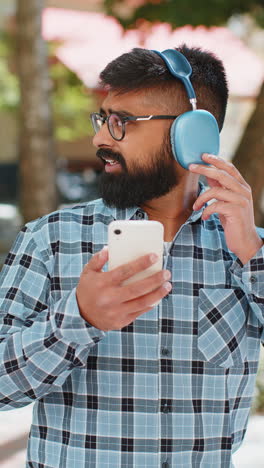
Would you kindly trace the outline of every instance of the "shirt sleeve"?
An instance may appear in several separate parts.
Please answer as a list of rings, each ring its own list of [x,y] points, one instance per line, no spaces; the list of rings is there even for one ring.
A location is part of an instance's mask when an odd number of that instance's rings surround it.
[[[231,274],[236,282],[247,295],[250,304],[257,318],[262,326],[264,326],[264,245],[258,251],[254,257],[247,263],[244,265],[238,260],[235,261],[230,270]]]
[[[76,289],[66,292],[58,302],[52,303],[50,291],[49,257],[43,258],[43,252],[39,247],[34,239],[30,227],[26,227],[18,236],[12,249],[8,255],[0,277],[0,408],[9,409],[24,406],[61,386],[74,368],[86,366],[88,353],[96,343],[103,338],[104,332],[91,326],[80,316],[76,298]]]

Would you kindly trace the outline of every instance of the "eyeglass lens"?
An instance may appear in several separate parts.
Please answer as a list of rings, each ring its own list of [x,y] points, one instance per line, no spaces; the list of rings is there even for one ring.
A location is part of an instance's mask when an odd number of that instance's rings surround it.
[[[124,135],[123,134],[124,130],[122,122],[119,116],[115,114],[111,114],[108,118],[108,126],[110,133],[111,134],[113,138],[118,140],[122,139]]]
[[[123,123],[119,116],[115,114],[111,114],[106,118],[102,117],[102,115],[97,113],[93,113],[95,114],[91,114],[93,127],[95,132],[95,133],[99,132],[106,120],[108,127],[109,131],[112,137],[117,140],[121,140],[124,136],[124,131],[125,131]]]
[[[103,121],[100,114],[94,113],[92,115],[91,113],[92,123],[93,127],[96,134],[99,130],[100,130],[103,124]]]

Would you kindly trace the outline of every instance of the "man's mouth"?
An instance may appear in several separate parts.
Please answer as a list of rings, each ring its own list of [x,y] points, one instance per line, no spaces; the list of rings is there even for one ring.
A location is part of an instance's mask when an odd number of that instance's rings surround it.
[[[122,156],[117,153],[111,152],[103,149],[99,149],[96,154],[103,162],[105,167],[105,171],[108,172],[124,170],[126,170],[125,163],[122,158]]]
[[[104,162],[111,165],[111,166],[117,164],[119,164],[118,161],[110,159],[102,158]]]
[[[121,170],[121,164],[117,160],[104,157],[105,156],[100,156],[104,164],[105,170],[108,173],[119,171],[118,172]]]

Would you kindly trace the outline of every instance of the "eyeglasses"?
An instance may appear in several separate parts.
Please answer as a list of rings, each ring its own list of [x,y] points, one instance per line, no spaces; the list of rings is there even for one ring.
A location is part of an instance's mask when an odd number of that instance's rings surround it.
[[[112,113],[107,116],[99,113],[92,113],[90,116],[95,133],[99,132],[105,122],[107,123],[108,128],[109,132],[113,139],[119,141],[123,139],[125,135],[125,126],[127,122],[132,121],[144,121],[170,119],[175,119],[179,115],[159,115],[137,116],[121,116],[115,113]]]

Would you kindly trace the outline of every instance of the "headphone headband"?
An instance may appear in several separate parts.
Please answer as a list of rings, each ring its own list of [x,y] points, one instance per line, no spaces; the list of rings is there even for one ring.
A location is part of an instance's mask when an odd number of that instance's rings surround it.
[[[178,51],[174,49],[167,49],[162,52],[156,51],[158,50],[153,50],[153,52],[157,53],[163,60],[172,75],[181,80],[184,85],[193,109],[194,111],[196,108],[196,95],[190,79],[192,72],[192,68],[189,62],[183,54]]]

